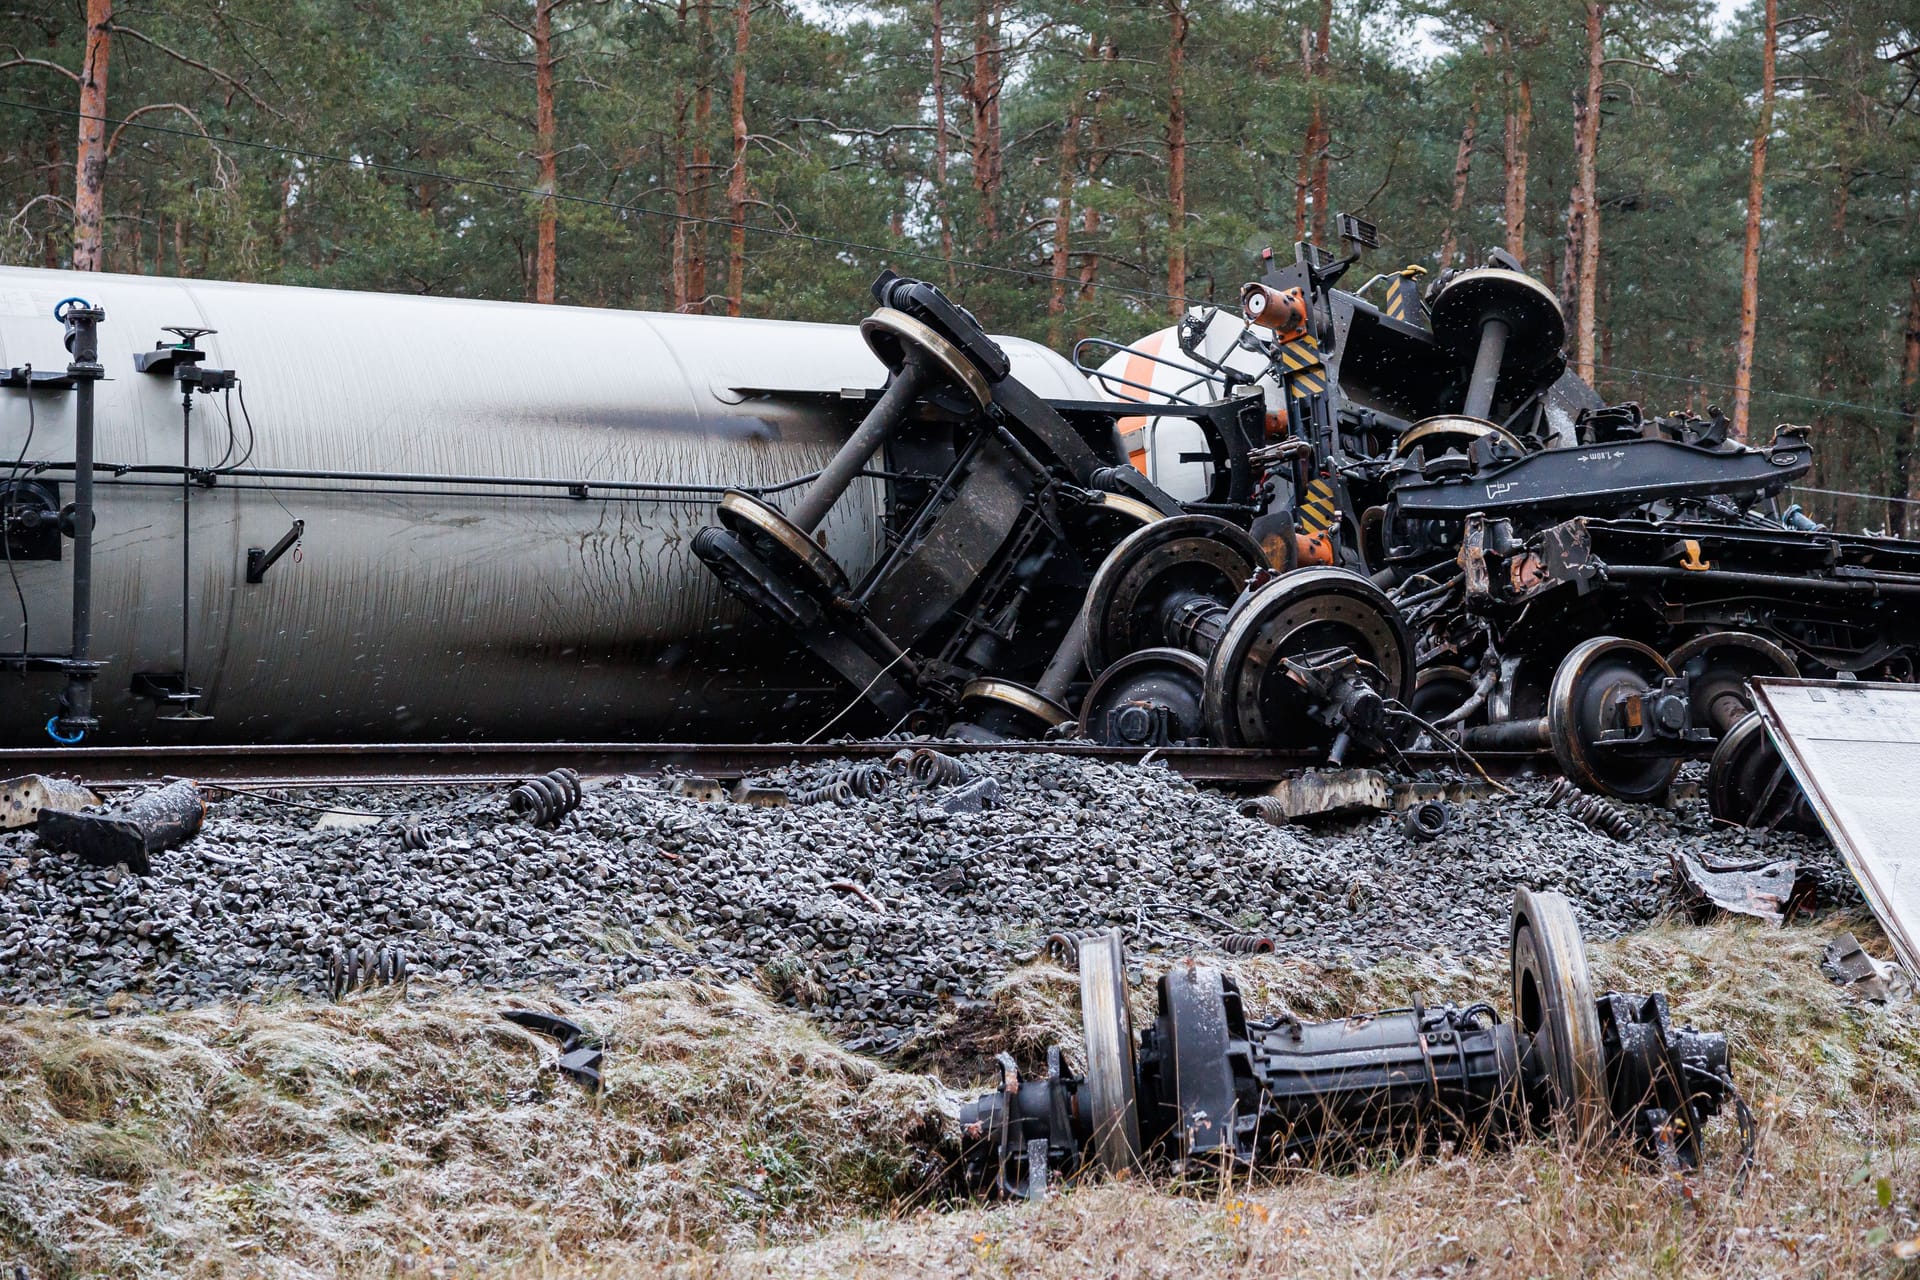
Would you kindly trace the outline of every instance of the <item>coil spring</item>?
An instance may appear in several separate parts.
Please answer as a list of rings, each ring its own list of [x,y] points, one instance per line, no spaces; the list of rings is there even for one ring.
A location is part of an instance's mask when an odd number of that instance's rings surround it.
[[[1228,935],[1220,940],[1218,945],[1221,950],[1233,954],[1274,954],[1275,946],[1271,937],[1257,934],[1240,933]]]
[[[537,825],[548,825],[577,808],[583,799],[579,774],[571,768],[562,767],[522,783],[509,792],[508,800],[512,810]]]
[[[789,791],[788,796],[789,805],[809,805],[828,802],[843,806],[851,805],[855,799],[855,792],[851,784],[843,777],[818,787]]]
[[[1063,968],[1077,971],[1079,944],[1079,936],[1072,934],[1057,932],[1048,936],[1043,945],[1043,951],[1047,958]]]
[[[913,748],[901,748],[892,754],[888,759],[885,766],[891,775],[904,779],[910,778],[912,763],[915,752]]]
[[[1451,820],[1451,808],[1443,801],[1435,799],[1414,804],[1406,810],[1402,823],[1405,834],[1415,841],[1424,842],[1433,840],[1446,830]]]
[[[1283,826],[1288,824],[1290,820],[1283,804],[1278,798],[1270,796],[1259,796],[1246,799],[1239,805],[1239,811],[1243,816],[1261,819],[1275,826]]]
[[[1569,780],[1563,777],[1555,780],[1547,790],[1545,800],[1549,806],[1561,808],[1582,823],[1618,841],[1626,841],[1634,835],[1637,826],[1628,816],[1604,798],[1582,792]]]
[[[877,800],[887,791],[891,777],[886,768],[876,764],[868,763],[851,767],[829,779],[829,783],[844,782],[850,787],[854,796],[861,799]]]
[[[409,851],[420,851],[428,849],[442,834],[440,829],[413,821],[407,821],[402,826],[399,837],[400,848]]]
[[[331,998],[337,1002],[350,992],[378,986],[399,986],[404,991],[410,973],[405,954],[393,948],[374,949],[369,943],[358,947],[334,951],[330,957],[328,975]]]
[[[975,775],[970,767],[958,759],[933,749],[923,747],[914,751],[909,766],[909,774],[914,785],[923,788],[938,786],[956,785],[971,780]]]

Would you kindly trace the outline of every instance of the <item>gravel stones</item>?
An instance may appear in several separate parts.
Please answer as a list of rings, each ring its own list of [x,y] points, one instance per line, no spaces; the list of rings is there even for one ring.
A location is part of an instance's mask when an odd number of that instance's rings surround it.
[[[365,946],[401,952],[416,976],[485,989],[552,988],[575,998],[675,975],[755,980],[862,1046],[886,1050],[959,1003],[980,1000],[1009,968],[1038,954],[1048,934],[1119,925],[1132,951],[1205,949],[1234,931],[1272,935],[1280,953],[1363,964],[1394,950],[1502,951],[1515,884],[1566,892],[1593,938],[1636,928],[1666,911],[1669,854],[1798,857],[1835,893],[1851,885],[1823,840],[1713,828],[1702,807],[1633,810],[1640,834],[1618,844],[1543,802],[1544,783],[1517,784],[1521,795],[1456,804],[1448,830],[1428,843],[1410,841],[1395,815],[1329,826],[1276,828],[1237,813],[1234,797],[1198,789],[1168,770],[1044,756],[969,757],[996,784],[995,808],[946,812],[946,792],[897,786],[844,807],[773,808],[692,800],[649,778],[588,783],[581,806],[548,829],[516,822],[498,791],[477,788],[337,793],[328,804],[404,812],[427,839],[406,849],[399,818],[368,826],[316,825],[314,812],[233,797],[214,804],[198,839],[155,857],[152,876],[138,877],[51,853],[25,832],[0,837],[0,1002],[171,1008],[293,990],[322,996],[334,952]],[[814,787],[844,765],[777,772],[776,785]]]

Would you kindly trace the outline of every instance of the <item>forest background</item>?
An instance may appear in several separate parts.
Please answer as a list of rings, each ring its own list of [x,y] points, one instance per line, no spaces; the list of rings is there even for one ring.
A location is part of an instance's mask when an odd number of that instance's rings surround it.
[[[1268,245],[1285,262],[1299,238],[1329,243],[1331,214],[1354,211],[1381,228],[1370,270],[1471,264],[1507,248],[1562,297],[1574,361],[1610,400],[1639,399],[1651,410],[1741,408],[1735,383],[1750,380],[1753,435],[1786,421],[1815,427],[1819,487],[1872,496],[1801,495],[1810,509],[1849,528],[1920,528],[1920,189],[1920,1],[1754,0],[1743,9],[1701,0],[884,0],[270,0],[15,0],[0,19],[0,262],[613,307],[852,321],[882,266],[940,281],[993,327],[1066,349],[1087,334],[1132,339],[1164,324],[1184,300],[1232,302]]]

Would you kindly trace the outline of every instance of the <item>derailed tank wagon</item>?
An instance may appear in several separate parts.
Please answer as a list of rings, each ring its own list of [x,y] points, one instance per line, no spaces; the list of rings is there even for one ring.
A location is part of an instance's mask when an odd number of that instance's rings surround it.
[[[1567,370],[1553,296],[1503,255],[1422,286],[1415,267],[1340,289],[1369,229],[1343,219],[1357,252],[1337,260],[1312,245],[1244,290],[1238,314],[1202,307],[1146,344],[1082,343],[1080,368],[1030,344],[996,337],[934,286],[886,274],[873,286],[877,309],[857,328],[411,299],[17,270],[0,277],[0,412],[19,459],[4,479],[5,548],[23,608],[12,741],[203,742],[473,738],[772,739],[904,730],[980,740],[1075,735],[1122,745],[1203,744],[1296,751],[1333,761],[1426,748],[1549,751],[1582,786],[1640,800],[1661,792],[1681,758],[1706,755],[1745,710],[1745,678],[1764,673],[1913,677],[1920,562],[1903,540],[1831,535],[1779,501],[1813,461],[1805,434],[1787,428],[1759,447],[1727,439],[1724,419],[1646,418],[1635,405],[1607,406]],[[57,348],[56,296],[85,286],[98,296],[66,310],[69,339],[107,344],[94,361]]]

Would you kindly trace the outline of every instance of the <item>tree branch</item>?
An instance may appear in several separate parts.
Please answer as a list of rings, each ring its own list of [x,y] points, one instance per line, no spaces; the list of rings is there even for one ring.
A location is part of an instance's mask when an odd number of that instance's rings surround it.
[[[191,57],[132,28],[116,23],[110,24],[113,32],[125,35],[148,45],[184,64],[201,70],[245,97],[256,106],[285,121],[289,118],[268,103],[237,78],[206,63]]]

